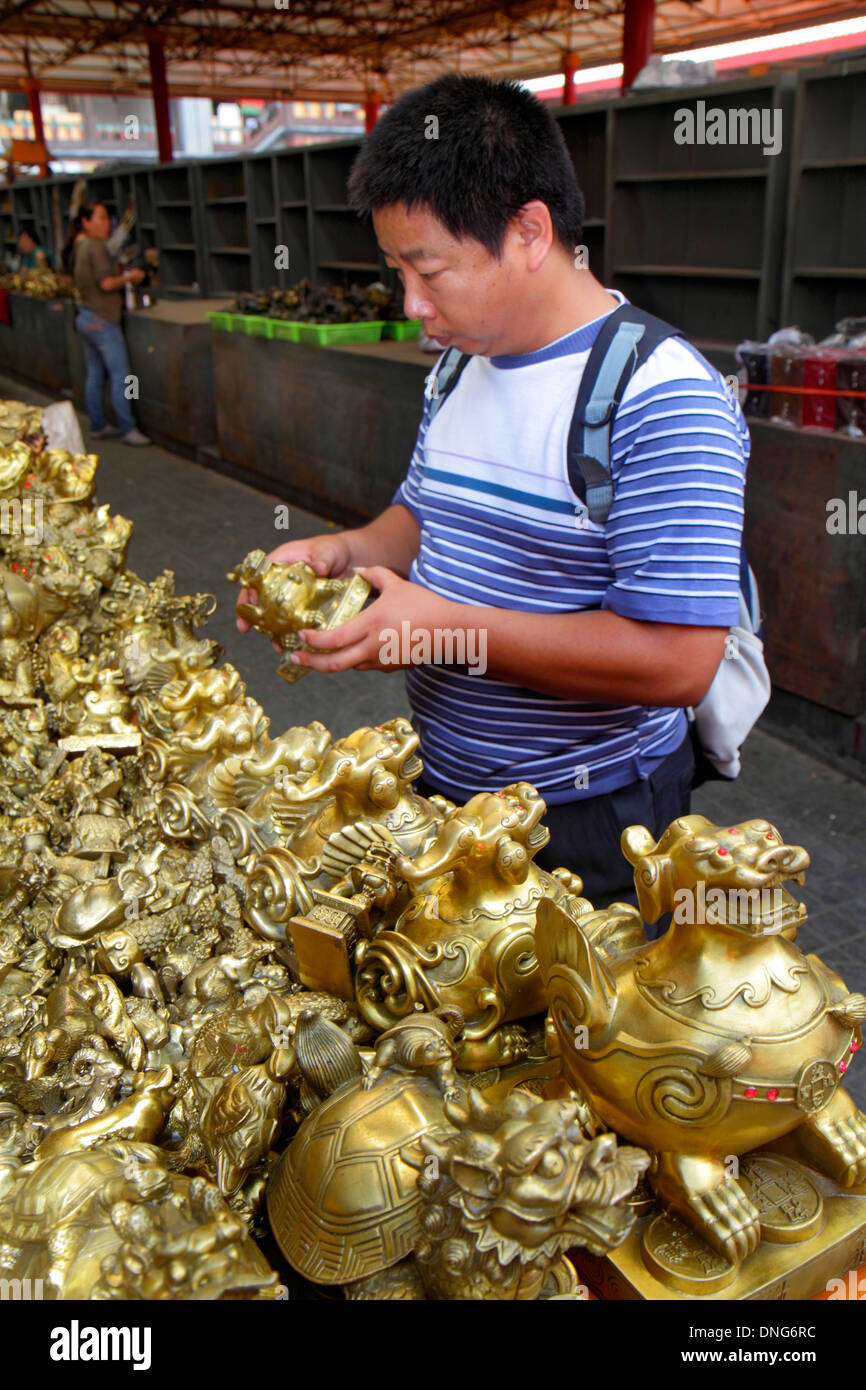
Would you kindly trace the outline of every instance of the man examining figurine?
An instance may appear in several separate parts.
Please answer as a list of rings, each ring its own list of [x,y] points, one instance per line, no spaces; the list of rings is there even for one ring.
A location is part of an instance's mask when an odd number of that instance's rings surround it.
[[[614,498],[603,525],[591,520],[568,475],[567,442],[581,375],[603,321],[625,301],[599,283],[575,252],[581,242],[583,202],[559,127],[543,105],[517,85],[449,75],[399,99],[364,141],[349,182],[350,199],[359,213],[371,215],[381,250],[404,284],[406,317],[421,319],[427,335],[470,356],[451,392],[439,404],[428,395],[407,477],[387,510],[367,526],[281,545],[270,554],[274,560],[305,560],[321,576],[341,577],[359,570],[379,594],[361,614],[336,630],[302,634],[310,648],[291,659],[321,671],[394,668],[393,647],[384,650],[382,635],[409,622],[411,635],[442,631],[486,634],[486,672],[403,660],[424,769],[424,786],[457,800],[523,780],[532,782],[547,802],[551,841],[535,862],[576,869],[596,907],[631,895],[631,871],[618,846],[623,827],[640,822],[657,835],[688,808],[694,761],[684,710],[705,696],[724,654],[726,633],[738,619],[739,560],[748,436],[740,411],[717,371],[680,337],[666,337],[633,372],[614,418],[609,446]]]

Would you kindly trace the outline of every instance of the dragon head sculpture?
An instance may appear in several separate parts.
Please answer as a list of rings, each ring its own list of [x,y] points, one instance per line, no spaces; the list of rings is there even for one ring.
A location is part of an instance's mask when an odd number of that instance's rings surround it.
[[[464,1102],[445,1101],[446,1115],[458,1132],[456,1139],[422,1136],[423,1159],[404,1158],[420,1170],[418,1184],[427,1206],[421,1222],[426,1234],[414,1251],[426,1286],[438,1297],[467,1297],[466,1284],[476,1284],[475,1297],[526,1297],[518,1290],[533,1270],[537,1276],[546,1272],[572,1247],[581,1246],[603,1255],[623,1242],[631,1228],[635,1214],[623,1203],[650,1162],[644,1150],[618,1146],[614,1134],[605,1133],[588,1140],[579,1122],[580,1106],[576,1099],[545,1100],[517,1088],[498,1104],[487,1101],[476,1089],[467,1090]]]
[[[712,889],[722,890],[716,895],[720,902],[732,902],[733,910],[721,914],[727,925],[754,933],[767,929],[761,909],[761,895],[778,888],[782,904],[773,915],[773,930],[801,919],[804,914],[781,885],[786,879],[801,882],[811,859],[804,848],[786,844],[777,828],[765,820],[755,819],[728,826],[716,826],[703,815],[689,815],[673,820],[657,843],[645,827],[635,825],[624,830],[621,841],[623,852],[635,869],[635,883],[642,915],[648,923],[656,921],[663,913],[674,911],[683,898],[699,889],[711,906]]]

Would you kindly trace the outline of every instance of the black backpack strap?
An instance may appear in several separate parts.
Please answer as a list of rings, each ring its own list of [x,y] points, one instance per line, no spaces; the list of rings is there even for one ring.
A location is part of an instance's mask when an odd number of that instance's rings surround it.
[[[568,437],[567,458],[569,481],[577,497],[585,503],[590,520],[599,525],[606,521],[613,499],[610,459],[610,435],[616,411],[633,373],[666,338],[682,335],[681,331],[626,302],[605,319],[592,347],[580,382]]]
[[[456,385],[465,367],[471,359],[472,355],[461,352],[458,348],[451,347],[446,350],[436,370],[428,375],[425,391],[429,404],[428,425]]]

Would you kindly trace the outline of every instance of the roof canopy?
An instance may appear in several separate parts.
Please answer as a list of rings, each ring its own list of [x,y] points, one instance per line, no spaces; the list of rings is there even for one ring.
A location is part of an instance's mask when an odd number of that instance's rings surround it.
[[[49,90],[132,94],[150,91],[147,40],[164,40],[170,95],[222,98],[321,99],[358,102],[374,94],[386,100],[447,70],[529,78],[562,70],[565,52],[574,52],[583,67],[620,60],[623,0],[518,0],[498,4],[485,0],[251,0],[190,6],[174,0],[141,4],[104,0],[0,0],[0,88],[17,89],[29,74]],[[669,52],[861,15],[860,0],[656,0],[655,50]]]

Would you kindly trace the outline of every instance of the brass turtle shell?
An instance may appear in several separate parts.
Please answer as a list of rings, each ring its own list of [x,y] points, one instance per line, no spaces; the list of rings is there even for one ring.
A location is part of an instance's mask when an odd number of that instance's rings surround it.
[[[424,1134],[441,1138],[457,1133],[444,1116],[441,1090],[427,1078],[388,1072],[368,1091],[356,1080],[342,1086],[307,1118],[274,1170],[266,1195],[272,1231],[285,1258],[301,1275],[321,1284],[342,1284],[364,1278],[392,1266],[409,1254],[420,1235],[418,1173],[400,1154]]]

